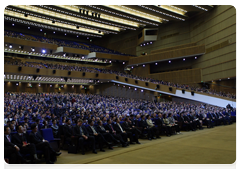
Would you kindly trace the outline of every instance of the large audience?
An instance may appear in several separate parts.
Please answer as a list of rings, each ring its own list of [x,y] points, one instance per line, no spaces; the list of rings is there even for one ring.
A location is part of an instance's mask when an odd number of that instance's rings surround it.
[[[34,41],[42,42],[44,43],[55,44],[59,46],[63,46],[67,47],[83,49],[89,50],[92,52],[97,52],[114,54],[131,56],[133,55],[130,55],[122,53],[112,50],[98,46],[84,43],[80,43],[64,40],[56,39],[52,38],[48,38],[40,36],[24,34],[16,32],[10,31],[6,31],[5,29],[4,34],[4,36],[10,37],[27,40]]]
[[[76,144],[79,147],[74,151],[81,151],[85,155],[84,139],[88,143],[94,154],[97,154],[95,143],[96,142],[100,151],[105,152],[104,145],[113,150],[112,144],[122,144],[122,147],[127,147],[131,144],[135,143],[140,144],[137,138],[146,138],[151,141],[153,139],[161,139],[160,135],[165,135],[169,137],[176,134],[181,134],[181,131],[190,131],[202,130],[206,126],[211,129],[215,126],[231,124],[233,121],[231,115],[236,114],[236,109],[228,105],[226,108],[208,105],[203,103],[194,104],[179,102],[160,102],[147,100],[115,97],[92,94],[86,94],[68,93],[64,94],[54,93],[16,93],[6,92],[4,95],[4,125],[5,143],[8,143],[8,136],[14,132],[17,133],[11,137],[11,145],[15,147],[13,154],[16,154],[16,150],[21,153],[16,155],[18,162],[13,162],[12,156],[8,156],[10,163],[35,163],[40,160],[35,152],[30,149],[30,146],[43,151],[46,163],[53,163],[61,153],[54,150],[40,134],[41,129],[52,129],[52,135],[57,138],[62,137],[65,145],[73,146]],[[27,144],[19,144],[17,135],[21,135],[26,134]],[[32,154],[32,160],[27,160],[21,155],[23,151]],[[11,153],[8,149],[8,153],[5,153],[5,157]],[[3,145],[7,148],[7,144]],[[26,132],[30,130],[29,134]]]
[[[174,87],[198,92],[205,93],[228,98],[236,99],[236,94],[227,92],[219,91],[214,90],[216,89],[210,89],[202,88],[198,86],[192,86],[184,84],[169,82],[161,80],[155,80],[157,79],[143,77],[131,74],[128,74],[124,72],[107,69],[92,67],[83,67],[75,65],[57,64],[52,64],[40,62],[41,63],[33,62],[23,62],[15,60],[16,61],[12,60],[12,61],[7,60],[3,63],[6,64],[13,65],[31,67],[41,68],[56,69],[72,71],[76,71],[87,72],[96,73],[115,74],[123,77],[130,78],[142,81],[150,82],[152,83],[165,85]]]

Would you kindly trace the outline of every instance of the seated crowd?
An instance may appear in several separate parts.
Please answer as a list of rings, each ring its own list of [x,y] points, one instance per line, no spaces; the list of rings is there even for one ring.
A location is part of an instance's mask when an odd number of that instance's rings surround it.
[[[11,61],[6,60],[4,63],[5,64],[13,65],[31,67],[41,68],[56,69],[72,71],[77,71],[86,72],[97,73],[112,74],[116,74],[116,75],[128,78],[136,79],[137,80],[151,82],[156,84],[160,84],[174,87],[198,92],[210,94],[218,96],[236,99],[236,94],[227,92],[217,91],[213,89],[209,89],[187,85],[183,85],[176,83],[169,82],[161,80],[157,80],[152,78],[147,78],[125,73],[124,72],[107,69],[92,67],[83,67],[75,65],[57,64],[51,64],[45,63],[39,62],[41,63],[33,62],[29,62]]]
[[[160,138],[161,134],[169,137],[175,134],[181,134],[181,130],[190,131],[196,131],[196,129],[203,129],[203,125],[212,128],[215,126],[231,124],[234,121],[231,115],[236,113],[236,108],[227,107],[225,108],[209,105],[202,103],[195,104],[170,102],[160,102],[143,100],[127,99],[118,97],[89,94],[83,94],[69,93],[65,94],[53,93],[12,93],[8,92],[4,94],[4,157],[8,159],[10,163],[34,163],[39,161],[39,152],[43,154],[46,163],[54,163],[61,152],[52,146],[50,141],[43,138],[43,131],[51,129],[51,135],[55,138],[61,138],[59,143],[62,147],[65,145],[76,151],[80,151],[84,155],[86,151],[90,150],[97,155],[97,148],[103,153],[105,147],[112,150],[114,145],[120,145],[127,148],[130,144],[140,144],[139,138],[146,138],[149,140]],[[27,159],[26,154],[30,156],[30,160]]]
[[[90,50],[90,52],[97,52],[115,54],[121,55],[134,56],[132,55],[122,53],[112,50],[98,46],[84,43],[80,43],[64,40],[56,39],[52,38],[48,38],[40,36],[24,34],[16,32],[11,31],[7,31],[5,29],[4,33],[4,36],[16,38],[33,41],[43,42],[44,43],[55,44],[59,46],[63,46],[67,47],[83,49],[88,50]]]

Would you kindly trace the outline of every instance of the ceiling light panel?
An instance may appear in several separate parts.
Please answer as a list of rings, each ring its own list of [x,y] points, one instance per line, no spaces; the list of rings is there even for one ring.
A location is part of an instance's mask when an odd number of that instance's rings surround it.
[[[185,16],[185,13],[187,13],[187,11],[183,9],[176,7],[172,5],[159,5],[161,6],[154,5],[160,8],[163,8],[164,9],[178,14],[181,15]]]
[[[42,14],[48,15],[52,17],[56,17],[56,18],[68,20],[74,22],[82,23],[88,25],[93,25],[98,27],[115,31],[120,31],[118,27],[115,27],[99,23],[90,21],[76,17],[74,17],[67,15],[62,14],[57,12],[49,11],[51,10],[46,10],[42,8],[38,8],[34,6],[24,5],[12,5],[14,6],[22,9],[31,11]],[[77,28],[74,25],[75,29]],[[53,24],[56,25],[56,24],[57,23]]]
[[[85,28],[81,28],[77,29],[76,26],[69,25],[62,23],[56,23],[54,24],[49,20],[44,19],[35,17],[33,16],[24,17],[24,15],[22,15],[22,14],[11,11],[5,9],[4,14],[7,15],[14,17],[15,17],[28,20],[30,21],[39,22],[44,24],[53,25],[59,27],[65,28],[67,29],[71,29],[77,31],[81,31],[85,32],[92,33],[100,35],[103,35],[102,31],[100,34],[98,31],[97,31]]]
[[[172,18],[177,19],[184,21],[185,21],[185,19],[177,17],[177,16],[167,13],[160,11],[155,10],[155,12],[157,12],[161,14]],[[165,5],[154,5],[157,7],[161,9],[162,9],[172,12],[177,13],[170,9],[171,8],[167,5],[163,6]],[[181,15],[183,14],[176,13],[179,14],[180,15]],[[187,17],[184,15],[182,16],[184,16]]]
[[[157,22],[162,23],[162,19],[153,15],[148,14],[140,11],[138,11],[134,9],[129,8],[121,5],[103,5],[105,6],[113,9],[116,10],[127,13],[133,15],[143,18]]]
[[[139,27],[139,24],[138,23],[129,21],[121,18],[113,17],[112,16],[101,13],[101,19],[103,19],[119,23],[135,27]],[[79,8],[73,5],[55,5],[55,6],[67,9],[75,12],[79,12]],[[91,12],[90,11],[88,15],[91,16]]]

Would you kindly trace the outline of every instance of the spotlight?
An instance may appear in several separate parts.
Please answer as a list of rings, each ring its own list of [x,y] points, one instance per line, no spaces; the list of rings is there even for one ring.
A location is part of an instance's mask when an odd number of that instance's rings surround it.
[[[36,49],[32,47],[31,49],[33,53],[35,50]]]
[[[52,85],[49,86],[52,87]]]
[[[230,77],[227,78],[230,79]]]
[[[84,59],[84,56],[82,56],[82,59]]]
[[[53,33],[55,34],[55,30]]]
[[[15,84],[18,86],[18,83]]]
[[[11,25],[14,26],[14,23]]]
[[[30,29],[30,27],[27,28]]]
[[[197,57],[194,58],[197,59]]]
[[[39,84],[39,88],[41,86],[40,82]]]
[[[42,31],[42,29],[39,30]]]
[[[158,65],[158,63],[155,63],[155,65]]]
[[[185,58],[183,58],[183,61],[185,61]]]
[[[152,44],[152,42],[149,43]]]
[[[133,69],[133,65],[131,68]]]
[[[142,46],[142,45],[143,44],[139,45]]]
[[[12,48],[12,45],[10,43],[9,48]]]
[[[67,35],[66,32],[65,35]]]
[[[125,62],[122,63],[125,64]]]
[[[146,45],[144,44],[143,44],[144,46]]]
[[[143,92],[143,90],[140,91]]]
[[[169,62],[170,63],[171,63],[170,59]]]
[[[46,52],[46,50],[43,49],[42,52],[44,55]]]
[[[108,62],[111,63],[111,60]]]
[[[135,92],[137,89],[138,88],[135,88]]]
[[[142,66],[145,67],[145,65]]]

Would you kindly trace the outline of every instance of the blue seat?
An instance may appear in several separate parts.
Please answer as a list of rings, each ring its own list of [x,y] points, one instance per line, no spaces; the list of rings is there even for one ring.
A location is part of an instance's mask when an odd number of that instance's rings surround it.
[[[59,143],[61,139],[59,138],[54,138],[53,135],[52,128],[48,128],[46,129],[41,129],[41,132],[42,136],[45,140],[49,141],[50,146],[52,146],[52,147],[55,151],[59,151],[59,147],[60,143]]]

